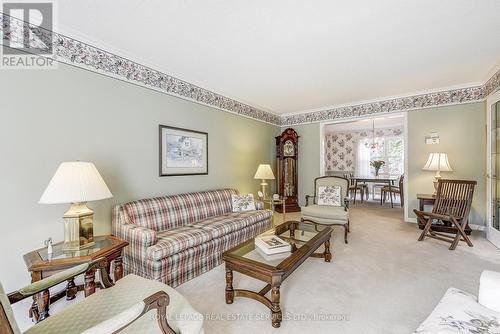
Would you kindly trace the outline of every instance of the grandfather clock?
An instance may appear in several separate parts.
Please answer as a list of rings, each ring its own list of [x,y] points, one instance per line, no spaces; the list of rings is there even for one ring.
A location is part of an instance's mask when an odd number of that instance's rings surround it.
[[[276,137],[277,170],[277,179],[278,193],[279,195],[287,198],[285,204],[286,212],[296,212],[300,211],[300,207],[298,204],[298,174],[297,170],[298,166],[298,136],[294,129],[288,127],[281,135]],[[283,212],[281,206],[277,206],[276,209],[279,212]]]

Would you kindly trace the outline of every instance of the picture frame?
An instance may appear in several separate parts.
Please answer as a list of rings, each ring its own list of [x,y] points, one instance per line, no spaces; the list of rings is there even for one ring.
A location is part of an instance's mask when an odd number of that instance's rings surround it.
[[[169,126],[159,124],[159,176],[208,175],[208,133],[194,130]]]

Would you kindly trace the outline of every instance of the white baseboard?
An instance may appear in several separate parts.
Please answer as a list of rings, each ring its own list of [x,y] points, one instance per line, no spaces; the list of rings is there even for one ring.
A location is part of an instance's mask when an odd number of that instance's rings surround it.
[[[473,224],[469,224],[470,228],[473,230],[479,231],[483,231],[487,228],[483,225]],[[408,223],[411,223],[416,224],[417,222],[417,220],[418,219],[409,217],[404,220]]]

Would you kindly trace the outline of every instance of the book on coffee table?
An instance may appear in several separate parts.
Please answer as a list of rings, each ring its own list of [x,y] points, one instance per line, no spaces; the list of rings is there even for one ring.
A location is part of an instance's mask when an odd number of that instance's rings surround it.
[[[282,253],[291,251],[291,245],[275,235],[265,235],[263,236],[257,236],[255,239],[255,246],[268,255]]]

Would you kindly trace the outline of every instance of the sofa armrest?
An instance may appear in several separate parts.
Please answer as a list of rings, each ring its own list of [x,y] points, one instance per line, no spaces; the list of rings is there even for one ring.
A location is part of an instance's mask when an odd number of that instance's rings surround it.
[[[490,271],[484,271],[482,273],[480,279],[480,284],[478,298],[478,302],[482,305],[497,312],[500,312],[500,272]]]
[[[262,201],[257,201],[259,200],[255,201],[255,204],[256,210],[264,210],[264,202]]]
[[[143,227],[132,224],[122,224],[118,230],[118,236],[123,239],[129,242],[130,245],[139,246],[144,247],[142,248],[147,248],[157,243],[157,236],[156,231]]]

